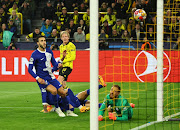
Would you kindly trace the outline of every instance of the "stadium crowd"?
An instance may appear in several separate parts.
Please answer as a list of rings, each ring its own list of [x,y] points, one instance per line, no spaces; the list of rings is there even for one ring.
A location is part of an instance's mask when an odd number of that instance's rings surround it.
[[[89,0],[55,0],[47,1],[41,12],[42,26],[41,28],[37,28],[33,31],[31,21],[36,14],[36,10],[40,4],[41,0],[0,0],[0,25],[1,23],[0,37],[1,43],[3,38],[3,31],[8,30],[14,33],[13,38],[18,38],[21,34],[21,28],[20,24],[23,22],[23,34],[27,34],[26,39],[28,42],[30,37],[34,39],[39,35],[45,35],[49,39],[48,42],[61,42],[59,33],[62,31],[66,31],[70,33],[70,38],[72,42],[89,42],[90,38],[89,29],[90,16],[89,5]],[[155,42],[156,38],[156,0],[99,0],[99,45],[102,50],[108,48],[108,42],[140,42],[140,41],[144,42],[148,41]],[[180,12],[179,7],[179,2],[175,2],[172,8],[177,8],[177,10],[165,9],[166,12],[164,16],[164,41],[177,41],[178,37],[179,29]],[[134,19],[134,13],[136,9],[142,9],[146,11],[147,17],[143,22],[139,22]],[[23,21],[21,21],[19,17],[18,12],[22,13],[23,17]],[[164,0],[165,5],[169,0]]]

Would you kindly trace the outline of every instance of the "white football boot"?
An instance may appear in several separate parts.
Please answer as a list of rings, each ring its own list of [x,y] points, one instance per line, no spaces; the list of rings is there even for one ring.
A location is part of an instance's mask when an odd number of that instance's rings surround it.
[[[61,117],[65,117],[65,114],[61,111],[60,107],[59,107],[55,109],[56,113]]]
[[[73,112],[74,111],[68,110],[67,111],[67,116],[71,116],[76,117],[79,116]]]

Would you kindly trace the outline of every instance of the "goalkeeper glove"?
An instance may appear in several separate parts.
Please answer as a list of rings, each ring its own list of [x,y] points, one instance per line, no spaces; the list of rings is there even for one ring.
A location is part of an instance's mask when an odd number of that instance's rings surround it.
[[[116,118],[118,117],[114,116],[114,114],[110,112],[109,113],[109,119],[114,120],[118,119]]]
[[[98,118],[99,121],[103,121],[103,116],[101,115],[99,115]]]

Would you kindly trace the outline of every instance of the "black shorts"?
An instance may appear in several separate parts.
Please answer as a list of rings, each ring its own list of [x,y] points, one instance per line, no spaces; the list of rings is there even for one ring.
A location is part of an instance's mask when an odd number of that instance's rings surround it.
[[[59,75],[64,77],[64,81],[67,81],[68,77],[68,76],[72,71],[73,70],[69,67],[62,67],[64,68],[60,68],[59,71]]]

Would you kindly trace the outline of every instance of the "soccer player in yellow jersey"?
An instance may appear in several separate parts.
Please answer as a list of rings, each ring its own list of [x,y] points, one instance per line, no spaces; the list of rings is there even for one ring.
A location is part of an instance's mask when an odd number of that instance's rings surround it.
[[[63,42],[60,46],[59,49],[60,47],[60,58],[62,62],[63,66],[64,67],[60,68],[59,73],[58,81],[63,84],[62,85],[65,89],[66,87],[66,82],[68,78],[68,75],[72,72],[73,66],[73,61],[75,60],[76,56],[76,46],[71,42],[69,42],[69,40],[70,36],[68,32],[64,31],[62,31],[60,35],[60,37]],[[66,53],[64,57],[63,53]]]

